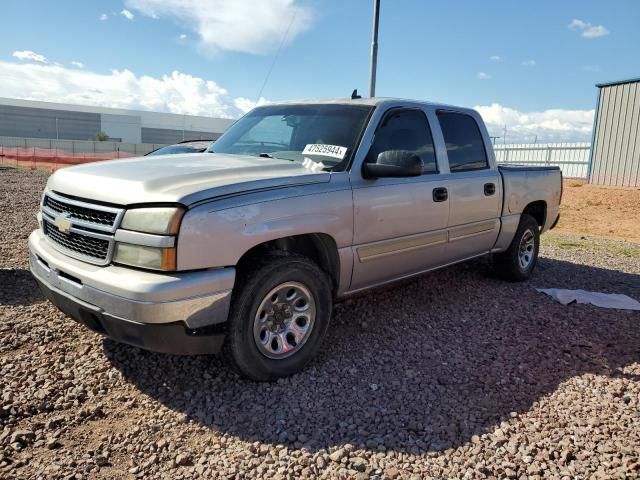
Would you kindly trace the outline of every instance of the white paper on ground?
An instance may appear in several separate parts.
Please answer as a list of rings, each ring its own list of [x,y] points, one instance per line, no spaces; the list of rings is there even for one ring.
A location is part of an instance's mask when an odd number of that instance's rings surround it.
[[[593,292],[577,289],[579,290],[560,289],[552,288],[550,289],[535,289],[538,291],[546,294],[552,297],[562,304],[567,305],[573,302],[587,304],[589,303],[602,308],[633,310],[640,310],[640,302],[624,294],[610,294],[598,292]]]

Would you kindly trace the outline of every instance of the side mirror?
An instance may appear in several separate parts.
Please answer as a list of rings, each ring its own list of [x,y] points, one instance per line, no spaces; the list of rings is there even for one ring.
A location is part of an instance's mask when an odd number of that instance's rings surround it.
[[[382,152],[378,155],[376,163],[367,163],[363,164],[362,171],[363,177],[369,179],[384,177],[409,177],[422,175],[423,171],[423,162],[417,155],[412,152],[404,150],[391,150]]]

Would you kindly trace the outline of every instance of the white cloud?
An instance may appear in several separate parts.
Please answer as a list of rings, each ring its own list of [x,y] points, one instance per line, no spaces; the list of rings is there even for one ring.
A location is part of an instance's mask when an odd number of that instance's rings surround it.
[[[0,90],[2,96],[26,99],[121,108],[137,109],[230,118],[237,118],[255,105],[245,97],[233,98],[222,88],[216,82],[177,71],[159,77],[139,76],[128,70],[114,70],[106,74],[55,65],[50,65],[28,63],[24,64],[0,61]]]
[[[536,61],[532,59],[528,59],[521,62],[521,65],[527,67],[533,67],[537,65],[537,63]]]
[[[109,17],[108,16],[106,13],[102,13],[99,18],[101,20],[99,21],[104,21],[108,20]]]
[[[269,103],[264,97],[260,97],[260,99],[256,102],[252,100],[243,97],[239,97],[234,99],[234,106],[240,111],[244,114],[252,109],[257,106],[265,105]]]
[[[22,51],[14,51],[12,55],[16,58],[23,61],[29,61],[36,62],[44,64],[48,64],[49,62],[47,58],[42,55],[29,50],[24,50]]]
[[[76,67],[81,69],[84,68],[84,64],[78,61],[72,61],[71,64]]]
[[[536,135],[539,142],[557,142],[590,141],[595,110],[578,110],[550,109],[538,112],[523,112],[495,103],[488,106],[476,106],[475,109],[482,115],[491,135],[503,137],[503,127],[507,125],[507,143],[532,143]]]
[[[134,18],[134,16],[132,12],[126,9],[123,9],[120,13],[120,15],[124,16],[125,18],[129,20],[133,20]]]
[[[502,61],[502,57],[498,55],[492,55],[494,56],[490,56],[489,58],[491,61],[498,62]]]
[[[481,80],[487,80],[491,78],[491,75],[490,75],[485,72],[481,72],[483,71],[477,73],[477,78]]]
[[[231,1],[223,0],[125,0],[126,6],[148,16],[169,19],[177,24],[194,32],[199,37],[201,46],[206,52],[233,51],[254,54],[265,54],[274,50],[281,42],[288,27],[287,43],[312,26],[313,13],[310,8],[299,4],[299,0],[238,0]]]
[[[580,31],[582,37],[589,38],[595,38],[605,36],[609,34],[609,32],[604,26],[600,25],[592,25],[591,23],[581,20],[577,19],[573,19],[568,26],[569,29],[576,31]]]
[[[181,34],[179,37],[180,40],[185,40],[187,37],[187,35],[185,34]]]

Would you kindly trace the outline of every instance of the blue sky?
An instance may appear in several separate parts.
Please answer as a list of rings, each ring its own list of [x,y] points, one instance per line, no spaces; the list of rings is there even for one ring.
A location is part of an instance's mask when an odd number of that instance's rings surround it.
[[[269,101],[305,97],[346,96],[356,87],[364,94],[367,90],[372,8],[371,0],[234,0],[145,0],[91,1],[3,0],[0,36],[0,95],[6,96],[209,115],[238,116],[256,100],[285,31],[290,31],[262,94]],[[640,42],[640,0],[590,1],[458,1],[382,0],[377,94],[438,101],[477,107],[494,130],[505,123],[524,141],[535,134],[553,140],[586,140],[595,103],[597,82],[640,76],[638,49]]]

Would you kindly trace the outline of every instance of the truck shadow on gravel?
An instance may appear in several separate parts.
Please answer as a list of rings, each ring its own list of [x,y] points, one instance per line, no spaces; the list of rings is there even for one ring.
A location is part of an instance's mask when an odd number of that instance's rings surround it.
[[[29,270],[8,268],[0,268],[0,305],[29,305],[45,301],[30,271]]]
[[[473,436],[491,432],[512,415],[528,411],[544,396],[553,393],[564,380],[587,373],[610,376],[625,376],[622,368],[640,360],[640,313],[599,309],[585,305],[563,306],[535,291],[534,287],[580,288],[638,295],[639,276],[541,257],[540,267],[530,283],[508,284],[491,277],[486,262],[479,261],[442,270],[399,285],[342,302],[337,306],[330,331],[318,358],[301,374],[266,385],[241,380],[217,358],[191,358],[153,354],[105,340],[103,349],[113,366],[146,395],[203,426],[249,441],[287,444],[316,450],[349,443],[357,447],[418,453],[442,450],[469,442]],[[622,402],[622,392],[613,396]]]

